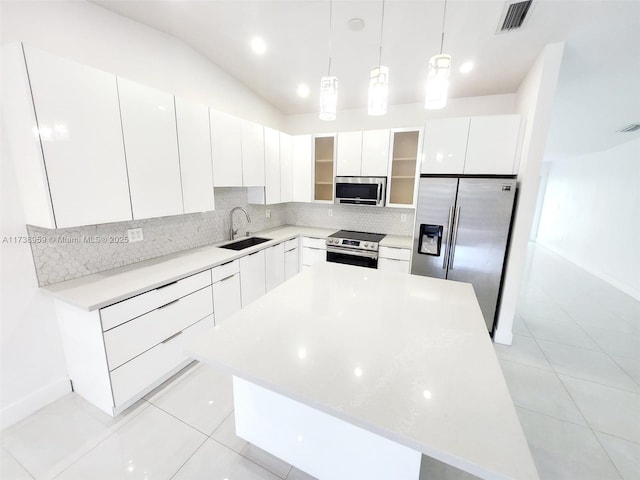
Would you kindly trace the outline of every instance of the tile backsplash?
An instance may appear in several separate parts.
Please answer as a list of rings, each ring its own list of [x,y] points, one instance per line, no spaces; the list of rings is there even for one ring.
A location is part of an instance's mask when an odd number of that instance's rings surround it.
[[[291,203],[265,206],[248,205],[246,188],[215,188],[215,211],[166,217],[53,230],[28,226],[29,235],[36,240],[31,243],[35,267],[39,285],[43,286],[104,271],[176,252],[223,241],[229,239],[229,211],[236,206],[246,207],[252,222],[247,223],[241,211],[234,216],[239,236],[245,235],[247,231],[254,232],[286,224],[357,230],[398,235],[412,235],[414,209],[360,207],[322,204]],[[143,241],[127,243],[127,230],[140,227],[143,231]],[[401,221],[402,214],[406,214],[406,222]],[[266,210],[270,210],[270,218],[266,218]]]

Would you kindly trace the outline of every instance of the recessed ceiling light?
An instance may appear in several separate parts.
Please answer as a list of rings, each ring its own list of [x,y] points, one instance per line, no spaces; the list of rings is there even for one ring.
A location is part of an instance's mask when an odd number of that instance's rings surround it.
[[[308,85],[304,83],[300,83],[297,87],[296,92],[299,96],[303,98],[307,98],[309,96],[310,90],[309,86]]]
[[[260,55],[264,54],[266,50],[266,44],[264,40],[262,38],[258,37],[254,37],[251,41],[251,47],[255,54]]]
[[[357,32],[355,31],[360,31],[364,29],[365,24],[364,20],[363,20],[359,18],[353,18],[348,21],[348,28],[352,31]]]
[[[459,67],[459,71],[464,74],[468,73],[472,70],[474,66],[473,62],[465,62]]]

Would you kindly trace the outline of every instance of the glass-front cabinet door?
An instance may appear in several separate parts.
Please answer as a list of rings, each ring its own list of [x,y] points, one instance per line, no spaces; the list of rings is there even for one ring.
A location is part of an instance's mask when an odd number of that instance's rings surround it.
[[[397,129],[392,130],[391,139],[392,143],[390,163],[390,170],[388,186],[388,206],[406,207],[415,205],[416,181],[420,155],[420,147],[422,143],[422,132],[420,128],[414,129]]]
[[[314,201],[334,202],[334,170],[335,148],[335,135],[330,135],[326,136],[318,136],[314,137]]]

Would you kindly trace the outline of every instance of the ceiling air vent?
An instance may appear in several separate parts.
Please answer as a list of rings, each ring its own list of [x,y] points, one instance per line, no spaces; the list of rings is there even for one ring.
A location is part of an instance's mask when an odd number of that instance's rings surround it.
[[[533,0],[524,1],[511,3],[507,3],[502,18],[502,22],[498,30],[498,33],[511,31],[522,27],[529,12]]]
[[[630,124],[626,126],[617,131],[621,133],[626,133],[633,132],[639,130],[640,130],[640,124]]]

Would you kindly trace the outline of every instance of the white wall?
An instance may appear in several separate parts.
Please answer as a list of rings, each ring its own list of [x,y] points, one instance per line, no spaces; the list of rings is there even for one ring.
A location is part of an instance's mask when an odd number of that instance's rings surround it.
[[[613,285],[617,288],[640,300],[640,139],[636,139],[605,151],[555,161],[551,164],[537,241],[569,260]]]
[[[510,251],[507,261],[497,329],[494,335],[494,340],[499,343],[512,344],[512,326],[526,261],[526,253],[529,236],[535,213],[541,165],[544,154],[551,114],[564,47],[564,43],[548,44],[538,57],[520,86],[516,95],[516,109],[526,120],[522,151],[518,175],[519,193],[511,239]]]
[[[14,243],[26,238],[27,232],[14,170],[10,161],[3,129],[1,160],[0,261],[0,320],[1,384],[0,407],[1,427],[4,428],[70,391],[70,386],[52,301],[50,297],[39,291],[29,243]]]
[[[32,46],[165,91],[208,105],[217,109],[279,129],[282,125],[283,117],[279,110],[269,104],[217,66],[176,38],[111,12],[103,8],[81,0],[35,1],[3,1],[1,5],[2,12],[1,37],[2,45],[11,41],[21,41]]]
[[[395,105],[389,106],[387,115],[377,117],[368,116],[366,109],[339,110],[335,121],[328,122],[320,120],[317,113],[286,116],[284,120],[284,130],[292,134],[311,133],[324,133],[342,131],[368,129],[402,127],[414,127],[423,125],[427,118],[435,118],[465,116],[506,114],[515,113],[516,103],[516,94],[507,94],[451,99],[443,110],[427,111],[422,103]]]

